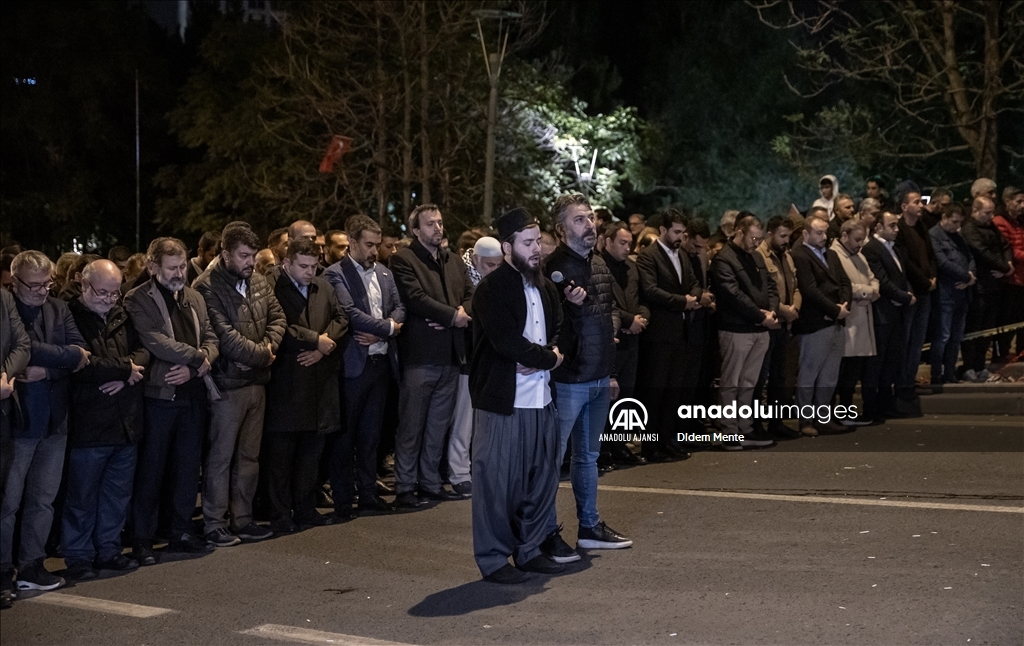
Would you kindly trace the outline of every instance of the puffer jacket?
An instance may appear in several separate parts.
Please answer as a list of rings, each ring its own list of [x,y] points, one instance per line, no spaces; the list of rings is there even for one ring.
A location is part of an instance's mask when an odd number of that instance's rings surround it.
[[[613,284],[614,278],[603,259],[592,252],[586,257],[580,256],[563,242],[546,260],[543,272],[549,279],[554,271],[563,273],[564,281],[559,290],[564,315],[559,334],[559,348],[565,357],[562,364],[551,373],[554,381],[562,383],[583,383],[614,375],[615,357],[615,334],[620,327],[619,316],[614,304]],[[583,305],[574,305],[565,298],[563,287],[571,281],[588,292]]]
[[[268,281],[262,275],[254,273],[248,281],[247,297],[243,297],[235,288],[238,279],[227,270],[223,263],[218,263],[197,279],[194,287],[204,298],[213,329],[219,340],[219,355],[213,367],[213,379],[221,389],[229,390],[251,385],[265,385],[271,377],[270,367],[287,326],[286,317]]]
[[[117,446],[135,444],[142,433],[143,384],[126,385],[112,396],[99,391],[101,385],[114,381],[126,381],[131,375],[131,363],[147,368],[151,355],[143,346],[126,311],[120,305],[112,308],[105,319],[87,308],[78,297],[69,303],[70,310],[91,354],[88,365],[71,376],[71,389],[72,401],[68,442],[71,447]]]

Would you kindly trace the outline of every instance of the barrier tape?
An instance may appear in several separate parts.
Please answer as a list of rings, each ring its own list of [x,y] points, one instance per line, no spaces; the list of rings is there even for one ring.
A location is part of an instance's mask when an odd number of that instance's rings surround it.
[[[1021,322],[974,332],[964,335],[961,341],[967,341],[985,337],[994,336],[1024,328],[1024,321]],[[927,343],[922,346],[922,352],[930,350],[930,343]]]

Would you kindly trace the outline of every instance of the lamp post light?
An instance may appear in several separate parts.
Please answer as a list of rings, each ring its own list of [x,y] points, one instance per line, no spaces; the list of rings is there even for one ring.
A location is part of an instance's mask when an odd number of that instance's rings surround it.
[[[507,47],[510,28],[508,21],[521,18],[521,14],[502,10],[477,10],[472,12],[476,19],[490,87],[488,114],[485,168],[485,186],[482,222],[486,225],[492,224],[495,156],[495,131],[497,115],[498,82]],[[481,20],[498,20],[498,40],[494,51],[488,52]]]

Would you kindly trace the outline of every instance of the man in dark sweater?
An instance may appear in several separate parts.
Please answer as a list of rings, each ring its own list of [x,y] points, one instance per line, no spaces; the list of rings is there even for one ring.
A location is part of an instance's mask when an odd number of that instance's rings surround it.
[[[474,559],[486,581],[509,584],[522,583],[529,578],[521,571],[558,572],[563,566],[551,562],[542,552],[574,554],[557,532],[549,535],[547,522],[554,508],[558,484],[558,426],[549,373],[560,366],[564,358],[556,345],[562,316],[557,287],[540,273],[540,224],[523,209],[517,209],[500,217],[496,223],[506,262],[482,280],[474,294],[474,346],[469,382],[475,418],[472,446],[473,514]],[[511,556],[519,570],[508,563]]]
[[[779,303],[776,283],[769,274],[763,256],[756,250],[763,238],[763,227],[756,217],[748,215],[736,222],[733,237],[714,258],[710,269],[717,297],[718,333],[722,359],[720,394],[722,407],[736,403],[737,408],[752,406],[754,392],[769,345],[769,330],[779,329],[780,323],[776,313]],[[723,429],[726,434],[742,435],[743,439],[729,440],[723,443],[727,450],[771,446],[774,442],[769,435],[753,433],[753,420],[750,416],[723,419]]]
[[[964,219],[961,233],[970,248],[977,267],[977,286],[968,313],[965,333],[993,328],[998,326],[1001,305],[1007,292],[1005,279],[1013,274],[1013,252],[1008,242],[993,222],[996,207],[990,198],[982,196],[974,199],[970,215]],[[962,342],[964,380],[984,382],[989,378],[990,374],[986,367],[986,356],[989,346],[993,344],[995,337],[985,337]],[[993,347],[994,356],[999,356],[1000,348]]]
[[[72,412],[70,420],[67,498],[64,504],[62,542],[68,579],[85,580],[97,577],[95,568],[124,571],[137,568],[139,562],[122,554],[121,533],[128,514],[137,457],[136,445],[142,433],[143,389],[141,382],[150,354],[142,345],[126,311],[116,303],[120,296],[121,273],[112,261],[100,260],[87,265],[82,274],[82,295],[68,304],[74,319],[92,353],[88,366],[72,376]]]
[[[647,307],[640,302],[639,291],[639,274],[635,263],[629,256],[632,244],[631,231],[624,222],[613,222],[606,226],[603,233],[606,240],[601,255],[614,279],[613,292],[615,306],[619,313],[618,341],[615,354],[615,372],[620,398],[633,397],[637,373],[639,337],[646,328],[650,313]],[[626,447],[625,442],[603,442],[601,452],[607,452],[615,463],[621,465],[646,464],[646,459],[633,453]]]
[[[442,247],[444,228],[442,214],[436,205],[426,204],[416,208],[409,217],[409,226],[415,237],[409,247],[401,250],[391,258],[391,267],[402,301],[407,309],[406,323],[398,341],[402,370],[399,407],[400,422],[396,437],[395,472],[396,505],[405,508],[418,507],[422,499],[436,501],[462,499],[462,495],[446,490],[439,469],[447,432],[453,418],[460,367],[466,360],[464,331],[471,321],[471,303],[473,289],[461,257]]]
[[[614,280],[603,259],[594,252],[597,239],[594,214],[586,197],[580,194],[567,194],[558,198],[552,211],[556,231],[562,242],[545,261],[544,274],[553,280],[555,271],[562,275],[560,283],[574,286],[562,300],[563,318],[559,339],[566,350],[565,361],[551,374],[556,386],[560,434],[559,455],[563,455],[571,436],[572,453],[570,474],[579,523],[578,546],[587,549],[618,549],[631,546],[630,540],[607,527],[600,519],[597,508],[597,461],[600,451],[600,437],[607,419],[611,400],[618,397],[618,384],[613,375],[615,360],[615,337],[620,325],[612,291]],[[552,507],[548,528],[551,533],[559,527]]]
[[[928,331],[931,308],[931,294],[936,288],[936,261],[931,239],[925,225],[920,219],[922,205],[920,193],[908,192],[899,197],[900,219],[896,246],[901,248],[907,260],[904,269],[917,303],[906,306],[904,343],[906,349],[905,360],[899,384],[900,391],[907,392],[914,390],[923,345]]]

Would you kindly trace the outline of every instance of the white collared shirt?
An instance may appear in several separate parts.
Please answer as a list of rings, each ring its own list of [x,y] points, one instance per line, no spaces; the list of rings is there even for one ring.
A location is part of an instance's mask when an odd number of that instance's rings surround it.
[[[676,271],[678,280],[681,285],[683,272],[678,251],[671,249],[658,238],[657,242],[668,255]]]
[[[382,306],[383,301],[381,288],[375,270],[375,264],[366,270],[360,263],[354,263],[357,272],[362,280],[367,294],[370,307],[370,313],[375,319],[384,320]],[[388,350],[388,341],[384,340],[370,345],[368,351],[369,355],[379,355],[386,354]],[[390,334],[394,334],[394,326],[391,322]]]
[[[238,280],[235,286],[236,291],[244,298],[247,298],[247,281],[243,279]]]
[[[551,396],[549,384],[550,372],[545,370],[536,372],[530,375],[516,374],[516,389],[514,407],[521,409],[538,409],[543,408],[551,402]],[[526,322],[524,328],[523,335],[528,341],[543,346],[547,344],[546,323],[540,291],[537,287],[530,285],[524,278],[523,282],[527,309]]]
[[[901,271],[904,271],[898,257],[895,251],[894,246],[895,245],[894,241],[888,241],[881,237],[877,233],[873,236],[879,241],[880,241],[890,254],[894,260]]]

